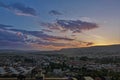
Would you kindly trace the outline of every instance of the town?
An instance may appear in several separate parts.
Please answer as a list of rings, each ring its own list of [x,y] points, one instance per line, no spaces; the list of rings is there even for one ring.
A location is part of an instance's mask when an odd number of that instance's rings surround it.
[[[76,79],[77,80],[84,80],[83,78],[85,78],[85,80],[88,80],[87,78],[91,78],[90,80],[103,80],[104,77],[104,80],[119,80],[120,78],[120,64],[119,62],[120,58],[102,58],[98,59],[94,58],[89,58],[85,56],[81,57],[69,57],[62,54],[41,54],[37,53],[31,54],[33,53],[25,54],[20,54],[16,53],[12,54],[7,54],[3,53],[5,54],[0,54],[0,77],[3,78],[9,77],[10,78],[16,78],[18,74],[23,73],[24,73],[27,78],[34,78],[35,76],[36,71],[41,70],[42,70],[42,72],[46,78],[64,78],[71,77]],[[108,62],[106,61],[109,60]],[[112,60],[113,59],[115,60]]]

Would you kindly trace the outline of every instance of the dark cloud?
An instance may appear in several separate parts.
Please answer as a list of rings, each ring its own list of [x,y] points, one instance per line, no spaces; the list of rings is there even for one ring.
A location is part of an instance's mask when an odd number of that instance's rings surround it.
[[[38,45],[43,47],[44,45],[44,47],[47,46],[45,47],[50,46],[55,46],[53,47],[57,46],[55,47],[61,47],[66,45],[70,45],[69,44],[61,43],[56,41],[62,41],[60,40],[67,41],[74,41],[74,39],[62,37],[49,35],[44,33],[43,31],[32,31],[22,30],[14,29],[10,29],[11,31],[20,32],[25,35],[27,35],[27,39],[23,39],[25,40],[25,44],[26,43],[34,44],[34,46]],[[29,38],[28,35],[32,35],[33,36],[37,38]]]
[[[43,26],[44,26],[51,30],[60,30],[60,28],[58,24],[54,23],[47,23],[41,22],[40,25]]]
[[[6,29],[0,28],[0,40],[4,40],[16,42],[24,42],[25,35],[24,37],[24,35],[20,35],[20,33],[11,31]]]
[[[52,30],[46,29],[42,29],[43,32],[54,32]]]
[[[30,16],[37,16],[36,10],[33,8],[32,8],[20,3],[16,3],[8,5],[1,2],[0,3],[0,7],[2,7],[9,10],[13,12],[17,15]]]
[[[8,25],[0,24],[0,28],[5,29],[10,27],[14,27],[10,25]]]
[[[86,46],[90,46],[94,44],[93,42],[86,42]]]
[[[30,31],[18,29],[7,29],[7,27],[12,27],[9,25],[4,25],[2,24],[0,28],[0,49],[1,47],[1,46],[10,48],[10,46],[14,48],[29,48],[29,46],[31,50],[32,47],[37,48],[39,47],[37,46],[44,48],[42,47],[47,48],[52,48],[50,47],[58,49],[70,47],[77,47],[75,46],[81,47],[79,46],[84,45],[89,46],[93,44],[92,42],[77,41],[74,39],[65,37],[55,36],[47,34],[42,31]]]
[[[44,40],[53,41],[63,40],[68,41],[73,41],[74,39],[62,37],[54,36],[50,36],[46,38],[44,38]]]
[[[17,29],[9,29],[13,31],[22,32],[23,34],[32,35],[38,37],[46,36],[45,35],[43,31],[30,31]]]
[[[94,29],[100,27],[95,23],[82,21],[80,20],[56,20],[56,22],[54,23],[41,23],[42,26],[45,26],[49,28],[50,29],[64,31],[68,31],[69,30],[73,32],[74,33],[80,33],[85,30],[89,30]]]
[[[21,49],[24,50],[22,49],[27,50],[32,50],[34,48],[32,47],[28,44],[26,44],[22,42],[16,42],[5,40],[0,40],[0,49],[15,49],[13,50],[17,49]]]
[[[48,14],[55,15],[62,15],[62,13],[56,10],[52,10],[48,12],[50,13]]]
[[[36,43],[42,45],[47,46],[51,45],[54,46],[65,46],[67,44],[63,43],[59,43],[51,42],[46,42],[40,41]]]
[[[70,41],[74,40],[74,39],[62,37],[49,35],[44,33],[43,31],[31,31],[23,30],[13,29],[9,29],[13,31],[22,32],[24,34],[31,35],[35,36],[44,40],[49,40],[47,41],[51,40],[55,40],[53,41],[59,40],[63,40]]]

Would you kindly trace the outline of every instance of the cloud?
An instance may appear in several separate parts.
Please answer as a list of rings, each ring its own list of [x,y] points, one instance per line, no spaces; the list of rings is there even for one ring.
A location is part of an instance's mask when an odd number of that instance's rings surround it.
[[[65,46],[67,44],[61,43],[49,42],[38,41],[40,42],[36,43],[42,45],[47,46],[51,45],[54,46]]]
[[[7,28],[12,27],[14,26],[8,25],[0,24],[0,28],[4,29]]]
[[[36,48],[32,49],[34,48],[28,44],[26,44],[22,42],[16,42],[5,40],[0,40],[0,49],[15,49],[13,50],[17,49],[21,50],[25,49],[23,50],[34,50]]]
[[[25,35],[24,37],[24,35],[20,35],[20,32],[18,35],[18,32],[15,32],[8,29],[0,28],[0,40],[4,40],[16,42],[24,42]]]
[[[41,23],[41,26],[45,26],[49,29],[55,30],[66,31],[70,30],[71,31],[74,33],[82,33],[80,32],[85,31],[97,28],[99,27],[98,24],[92,22],[88,22],[79,20],[56,20],[56,22],[52,23]]]
[[[94,44],[93,42],[87,42],[86,46],[90,46]]]
[[[49,35],[44,33],[43,31],[29,31],[25,30],[13,29],[9,29],[13,31],[22,32],[23,34],[30,35],[40,38],[43,40],[53,41],[62,40],[70,41],[74,40],[74,39],[62,37]]]
[[[8,29],[7,27],[12,27],[11,25],[7,25],[1,24],[0,27],[1,25],[0,30],[0,48],[2,48],[2,46],[8,48],[12,49],[10,47],[17,49],[38,49],[42,48],[47,49],[56,49],[67,48],[71,48],[85,46],[89,46],[93,44],[92,42],[78,41],[77,41],[73,38],[74,39],[67,37],[69,38],[65,37],[55,36],[47,34],[42,31],[32,31],[17,29],[10,29],[12,28]]]
[[[6,9],[11,11],[17,15],[26,16],[37,16],[37,13],[35,9],[27,6],[23,4],[19,3],[16,3],[8,5],[1,2],[0,3],[0,7],[2,7]]]
[[[43,32],[54,32],[52,30],[46,29],[42,29]]]
[[[52,10],[48,12],[50,13],[48,14],[53,15],[62,15],[62,13],[56,10]]]
[[[52,36],[48,36],[50,37],[45,38],[45,40],[52,41],[64,40],[67,41],[73,41],[74,39],[62,37]]]
[[[30,35],[35,38],[39,38],[40,40],[49,41],[59,41],[63,40],[64,41],[73,41],[74,39],[63,37],[55,36],[46,34],[42,31],[29,31],[25,30],[13,29],[9,29],[9,30],[17,32],[17,35]],[[30,41],[30,40],[29,39],[29,41]],[[38,42],[39,42],[39,41],[38,40]]]
[[[94,20],[88,17],[81,17],[80,19],[83,21],[89,22],[93,22]]]

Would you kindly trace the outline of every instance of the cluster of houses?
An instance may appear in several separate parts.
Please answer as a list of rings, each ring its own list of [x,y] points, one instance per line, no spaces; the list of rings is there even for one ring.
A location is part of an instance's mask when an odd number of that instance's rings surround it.
[[[0,74],[1,78],[3,76],[12,76],[12,77],[16,76],[20,74],[27,74],[31,72],[32,69],[33,71],[34,67],[20,67],[22,66],[18,67],[10,67],[2,66],[4,67],[0,67]]]
[[[93,61],[85,61],[77,59],[72,59],[68,57],[60,55],[58,56],[42,55],[29,55],[19,56],[21,57],[17,56],[18,57],[13,56],[9,55],[11,56],[3,56],[1,57],[0,55],[0,76],[6,75],[10,75],[14,76],[19,74],[21,73],[26,74],[31,72],[36,66],[41,68],[45,68],[46,66],[48,69],[52,62],[53,63],[63,65],[63,63],[69,67],[76,68],[80,68],[84,67],[90,70],[100,70],[104,68],[104,69],[111,70],[116,72],[120,72],[120,66],[115,64],[104,64],[96,63]],[[54,75],[64,75],[64,73],[76,74],[73,72],[68,68],[60,67],[62,68],[55,68],[50,72],[51,71],[47,72],[50,73]],[[102,80],[101,77],[96,77],[96,79],[89,76],[87,77],[88,76],[84,77],[83,75],[84,79],[85,80]],[[30,62],[28,62],[28,63],[23,60],[26,59],[30,60]],[[45,72],[47,71],[43,69],[43,72]],[[111,79],[107,79],[105,80],[109,80]],[[108,78],[107,76],[106,78]],[[18,61],[15,61],[16,60]]]

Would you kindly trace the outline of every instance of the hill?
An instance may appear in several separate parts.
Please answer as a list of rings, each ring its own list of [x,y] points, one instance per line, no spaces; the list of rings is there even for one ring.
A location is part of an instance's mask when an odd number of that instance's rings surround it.
[[[98,58],[105,57],[116,57],[114,56],[119,57],[120,57],[120,45],[110,45],[108,46],[95,46],[91,47],[77,48],[70,48],[62,49],[58,51],[29,51],[15,50],[0,50],[0,55],[3,55],[1,54],[6,55],[15,55],[15,54],[19,55],[17,54],[22,55],[47,55],[45,54],[52,55],[65,55],[70,57],[71,56],[76,56],[83,57],[81,56],[94,57],[100,57]]]
[[[68,56],[82,56],[95,57],[110,57],[115,56],[120,57],[120,45],[111,45],[107,46],[95,46],[91,47],[79,48],[74,48],[64,49],[60,50],[59,54],[60,52],[60,54],[64,54]]]

